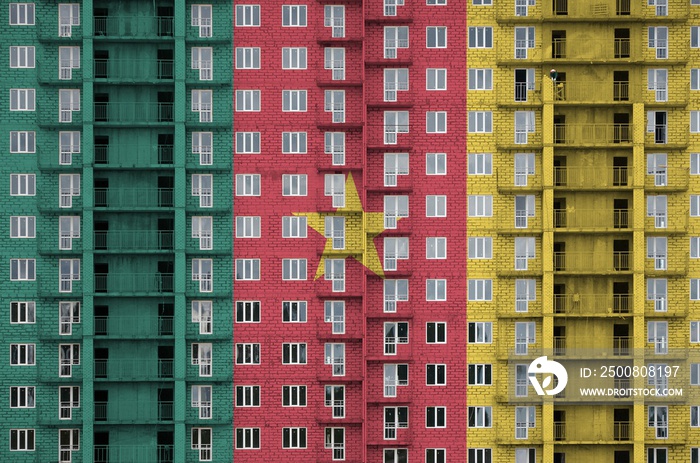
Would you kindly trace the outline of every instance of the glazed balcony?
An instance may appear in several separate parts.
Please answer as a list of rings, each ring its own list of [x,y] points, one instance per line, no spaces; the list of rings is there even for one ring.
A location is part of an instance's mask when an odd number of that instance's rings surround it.
[[[554,272],[560,274],[615,274],[627,272],[628,274],[632,269],[632,254],[628,251],[604,252],[553,252],[553,264]]]
[[[592,123],[590,124],[554,124],[554,128],[553,139],[556,146],[570,146],[578,148],[583,147],[610,147],[631,146],[633,129],[632,124],[598,123]]]
[[[619,167],[607,166],[609,167],[587,166],[555,167],[554,168],[554,188],[559,189],[590,190],[609,189],[630,189],[633,185],[633,177],[629,168],[624,166]]]
[[[100,424],[132,424],[137,423],[141,424],[150,423],[154,424],[160,422],[173,420],[173,402],[167,401],[155,401],[133,400],[121,402],[117,400],[106,402],[94,402],[94,420]]]
[[[173,207],[173,188],[94,188],[94,208],[108,208],[111,210],[119,209],[132,210],[143,210]]]
[[[94,120],[97,125],[148,125],[162,123],[172,123],[174,115],[174,103],[127,102],[94,102]]]
[[[163,40],[172,39],[174,30],[173,17],[159,16],[95,16],[93,19],[93,33],[95,39],[126,40]]]
[[[145,445],[141,446],[135,445],[93,445],[94,463],[174,463],[174,445]]]
[[[96,252],[135,253],[172,251],[173,247],[173,231],[143,230],[115,230],[113,231],[94,231],[94,248]]]
[[[628,421],[618,421],[602,423],[598,426],[580,426],[570,423],[554,421],[554,440],[559,443],[576,444],[598,444],[606,442],[615,443],[632,440],[633,430],[633,423]]]
[[[128,339],[133,338],[153,338],[163,336],[173,336],[173,316],[161,316],[155,317],[147,316],[94,316],[94,328],[95,336],[120,339],[124,338]]]
[[[111,381],[156,380],[169,379],[173,379],[174,365],[172,359],[94,359],[94,370],[95,378]]]
[[[593,316],[597,315],[602,316],[624,314],[631,313],[633,308],[633,294],[584,294],[574,293],[572,294],[553,294],[554,313],[569,316],[574,315]]]
[[[633,210],[629,209],[555,209],[553,212],[553,223],[555,232],[609,232],[632,231]]]
[[[103,80],[109,80],[109,83],[119,82],[126,83],[156,83],[166,80],[172,80],[174,75],[173,60],[159,59],[93,59],[94,73],[94,79],[97,83]]]
[[[94,293],[97,295],[159,295],[173,292],[173,273],[94,273]]]
[[[95,145],[94,154],[95,168],[165,168],[172,167],[174,158],[173,145],[166,145],[146,146],[142,144],[129,144],[115,143],[110,145],[102,144]]]
[[[608,341],[599,339],[594,343],[589,336],[553,336],[553,355],[558,356],[565,356],[571,358],[599,358],[601,350],[608,352],[614,356],[627,356],[631,355],[632,349],[633,337],[629,336],[610,336]]]

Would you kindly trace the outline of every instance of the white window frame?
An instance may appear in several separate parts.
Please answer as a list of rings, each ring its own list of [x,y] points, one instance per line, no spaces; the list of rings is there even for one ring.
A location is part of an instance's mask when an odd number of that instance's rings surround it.
[[[528,434],[529,428],[534,428],[536,424],[535,417],[535,406],[519,406],[515,408],[515,439],[528,439]]]
[[[282,174],[282,196],[307,196],[308,192],[307,181],[307,174]]]
[[[198,366],[198,377],[212,377],[213,351],[213,347],[212,343],[200,343],[192,343],[191,348],[191,364],[197,366]]]
[[[409,133],[410,129],[409,120],[409,111],[384,111],[384,145],[394,145],[398,143],[398,133]]]
[[[324,278],[325,281],[331,281],[332,292],[345,292],[346,274],[345,259],[334,259],[324,258],[325,265]]]
[[[10,100],[9,111],[35,111],[35,89],[31,88],[12,88],[10,91]]]
[[[401,218],[405,218],[409,216],[409,195],[384,195],[384,229],[396,229],[398,222]]]
[[[301,216],[282,216],[282,238],[307,238],[307,217]]]
[[[10,301],[10,324],[32,324],[36,323],[36,305],[35,301]]]
[[[468,301],[478,301],[487,302],[492,300],[492,279],[468,279]]]
[[[668,354],[668,343],[669,339],[668,322],[664,321],[649,321],[647,324],[647,344],[654,344],[655,354]]]
[[[468,406],[468,428],[492,428],[492,406]]]
[[[468,133],[492,133],[493,119],[492,111],[468,111]]]
[[[59,386],[58,391],[59,413],[59,420],[68,420],[72,419],[72,413],[73,409],[80,409],[80,386]]]
[[[307,312],[308,302],[301,300],[284,300],[282,303],[282,323],[307,323]]]
[[[324,348],[324,364],[332,366],[332,376],[345,376],[345,366],[346,354],[345,343],[325,343]]]
[[[72,80],[72,70],[80,68],[80,46],[71,46],[69,47],[59,47],[59,73],[58,80]]]
[[[332,154],[332,165],[345,165],[345,132],[325,132],[324,137],[324,154]]]
[[[341,300],[326,300],[324,303],[324,323],[331,323],[332,333],[335,334],[345,334],[345,301]]]
[[[492,153],[468,153],[468,175],[492,175],[493,170],[492,163]]]
[[[345,80],[346,72],[346,63],[345,59],[346,55],[344,47],[324,47],[324,69],[332,70],[332,80]]]
[[[260,343],[236,343],[236,355],[235,364],[240,365],[260,365]]]
[[[80,89],[59,89],[59,123],[72,123],[73,112],[77,112],[80,111]]]
[[[384,322],[384,355],[397,355],[397,344],[409,344],[409,322],[400,321],[402,322]]]
[[[468,217],[492,217],[493,213],[493,195],[468,195]]]
[[[261,196],[261,178],[260,174],[236,174],[236,196]]]
[[[426,29],[426,48],[430,49],[439,48],[447,48],[447,26],[427,26]]]
[[[36,216],[10,216],[10,238],[23,239],[31,239],[36,237]]]
[[[236,407],[260,407],[260,385],[236,385]]]
[[[35,365],[36,359],[36,345],[33,343],[22,343],[18,344],[10,344],[10,366],[31,366]]]
[[[212,385],[191,385],[191,408],[198,408],[198,419],[212,419],[212,404],[213,400],[212,395]]]
[[[72,292],[72,281],[80,281],[80,259],[59,259],[59,292],[64,293],[68,293]]]
[[[307,407],[307,385],[282,385],[282,407]]]
[[[10,196],[35,196],[36,192],[36,174],[10,174]]]
[[[426,301],[446,301],[447,299],[446,293],[447,289],[447,279],[426,279]]]
[[[493,253],[493,241],[492,237],[468,237],[468,259],[492,259]]]
[[[191,223],[192,221],[192,238],[198,241],[200,251],[201,250],[209,250],[213,249],[213,216],[192,216]]]
[[[307,448],[307,427],[282,427],[282,449],[303,449]]]
[[[59,301],[59,335],[66,336],[73,334],[73,325],[76,325],[80,323],[80,301]]]
[[[384,279],[384,306],[383,311],[386,313],[395,313],[397,310],[397,303],[401,301],[408,301],[409,295],[408,286],[409,284],[407,279]]]
[[[426,175],[447,175],[447,157],[446,153],[426,153]]]
[[[468,322],[468,344],[491,344],[493,340],[492,331],[492,322]]]
[[[332,113],[332,123],[345,123],[346,109],[346,94],[345,90],[324,90],[324,111]]]
[[[34,281],[36,278],[36,259],[14,259],[10,259],[10,281]]]
[[[204,208],[209,208],[213,207],[213,174],[192,174],[191,180],[192,188],[192,196],[199,198],[199,207]]]
[[[59,358],[59,377],[72,377],[72,365],[80,365],[80,344],[58,344]]]
[[[260,5],[236,5],[236,27],[260,27],[261,24],[260,19]]]
[[[447,111],[426,111],[426,133],[447,133]]]
[[[447,68],[426,68],[426,91],[447,91]]]
[[[35,451],[35,429],[21,429],[11,428],[10,430],[9,447],[10,451]]]
[[[35,386],[10,386],[10,408],[35,408]]]
[[[282,343],[282,365],[301,365],[307,363],[307,343]]]
[[[261,238],[261,216],[236,216],[236,238]]]
[[[384,364],[384,390],[383,397],[397,397],[398,387],[407,386],[409,385],[409,364]]]
[[[344,208],[346,204],[346,189],[345,184],[346,180],[344,174],[325,174],[324,181],[324,196],[332,196],[332,208]]]
[[[399,91],[409,91],[409,72],[408,68],[388,68],[384,70],[384,102],[393,102],[397,101]]]
[[[648,48],[655,48],[655,55],[656,59],[668,59],[668,27],[664,26],[650,26],[648,29]]]
[[[197,89],[193,89],[191,92],[191,106],[192,112],[195,112],[199,113],[199,122],[213,122],[213,90]]]
[[[447,428],[447,407],[443,406],[427,406],[426,409],[426,422],[425,427],[429,429],[436,428]]]
[[[426,195],[426,217],[447,217],[447,195]]]
[[[307,112],[307,90],[282,90],[282,112]]]
[[[236,302],[236,323],[260,323],[261,317],[260,301],[240,300]]]
[[[303,70],[307,69],[307,47],[282,47],[282,70]]]
[[[72,37],[72,26],[76,26],[80,25],[80,4],[76,3],[70,4],[58,4],[58,20],[59,26],[58,37]]]
[[[236,259],[235,262],[236,269],[236,273],[235,280],[260,280],[260,259]]]
[[[447,364],[435,364],[428,363],[426,366],[426,386],[447,386]],[[433,373],[431,376],[431,369]]]
[[[206,293],[213,292],[213,274],[214,272],[213,259],[200,259],[194,258],[192,261],[192,281],[199,281],[199,292]]]
[[[331,36],[334,38],[341,38],[345,37],[345,6],[341,5],[324,5],[324,27],[331,27]]]
[[[325,385],[325,399],[324,403],[325,407],[328,407],[332,408],[332,418],[337,419],[345,418],[345,399],[346,393],[344,385]]]
[[[260,449],[260,428],[236,428],[236,437],[235,450]]]
[[[26,26],[31,26],[35,25],[35,3],[9,3],[9,25]]]
[[[405,49],[409,48],[409,28],[406,26],[384,26],[384,59],[397,59],[398,55],[398,49],[404,48]]]
[[[236,90],[236,105],[235,112],[259,112],[261,109],[261,90]],[[193,111],[195,111],[194,106],[194,92],[193,95]]]
[[[72,165],[72,155],[81,152],[81,132],[77,131],[61,131],[59,134],[59,165]]]
[[[213,47],[191,47],[191,68],[194,70],[199,70],[199,81],[206,81],[213,80]]]
[[[493,384],[493,371],[492,364],[468,364],[468,386],[489,386]]]
[[[515,322],[515,355],[527,355],[529,351],[529,346],[536,344],[536,326],[535,322],[531,322]]]
[[[236,132],[236,154],[260,154],[261,138],[260,132]]]
[[[9,61],[10,65],[9,67],[13,69],[30,68],[35,68],[35,46],[10,46],[10,57]]]
[[[307,27],[307,5],[282,5],[282,27]]]
[[[198,452],[199,461],[212,461],[212,428],[191,427],[191,449]]]
[[[282,281],[294,281],[307,280],[307,259],[299,258],[289,258],[285,259],[282,259]]]
[[[477,48],[488,49],[493,48],[493,28],[490,26],[470,26],[468,29],[468,48]]]
[[[447,259],[447,237],[426,237],[426,259]]]
[[[307,132],[282,132],[282,154],[307,154]]]
[[[15,154],[32,154],[36,152],[36,135],[35,131],[10,131],[10,153]]]
[[[213,302],[209,300],[193,300],[191,303],[191,322],[199,325],[199,334],[206,335],[213,334]]]
[[[235,51],[236,53],[235,68],[240,70],[247,69],[261,69],[261,51],[260,47],[236,47]]]

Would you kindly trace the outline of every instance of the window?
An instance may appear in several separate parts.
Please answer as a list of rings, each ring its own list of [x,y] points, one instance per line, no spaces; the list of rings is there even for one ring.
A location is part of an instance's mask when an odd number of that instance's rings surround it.
[[[324,301],[324,323],[332,323],[332,334],[345,334],[345,301]]]
[[[236,259],[236,280],[260,280],[260,259]]]
[[[492,385],[492,364],[468,364],[468,385]]]
[[[409,28],[406,26],[392,27],[384,27],[384,59],[397,59],[397,50],[401,48],[409,48]]]
[[[236,196],[260,196],[261,184],[260,174],[236,174]]]
[[[332,285],[332,292],[345,292],[345,259],[333,259],[325,258],[325,270],[324,277],[325,281],[331,281]]]
[[[307,151],[307,132],[282,132],[282,152],[285,154],[305,154]]]
[[[447,27],[441,26],[432,26],[426,28],[426,48],[447,48]]]
[[[260,344],[254,343],[236,343],[236,364],[260,364]]]
[[[213,223],[213,217],[202,217],[192,216],[192,238],[199,239],[199,250],[208,250],[213,249],[212,231]],[[259,221],[258,223],[258,238],[259,236]]]
[[[325,441],[324,447],[327,449],[332,449],[332,460],[345,460],[345,428],[334,428],[328,427],[324,429],[325,438],[324,443]]]
[[[426,450],[425,463],[447,463],[446,454],[446,449],[442,448],[427,448]],[[434,1],[447,1],[445,0],[428,0],[429,2]],[[491,463],[489,462],[481,462],[484,463]],[[440,4],[445,4],[443,3],[437,3]]]
[[[10,344],[11,361],[11,365],[16,366],[22,366],[35,365],[35,344]]]
[[[398,220],[409,216],[408,197],[407,195],[397,196],[388,196],[384,196],[384,229],[396,229],[397,227]]]
[[[426,133],[447,133],[447,112],[441,111],[427,111],[426,114]]]
[[[445,5],[447,4],[447,0],[426,0],[426,4],[429,5]],[[484,4],[490,4],[490,0],[484,0]],[[480,0],[476,0],[473,4],[479,4],[476,2]]]
[[[656,439],[668,439],[668,406],[648,406],[648,427],[652,427],[655,428]]]
[[[700,385],[700,363],[691,363],[690,384],[694,386],[696,386]]]
[[[324,95],[324,99],[325,103],[324,110],[332,113],[332,123],[345,123],[345,90],[325,90]]]
[[[528,50],[535,48],[535,27],[516,27],[514,32],[515,42],[514,50],[515,52],[515,59],[528,59]],[[557,41],[552,44],[556,48],[557,45],[562,46]]]
[[[10,388],[10,408],[35,408],[35,386],[14,386]]]
[[[446,203],[447,197],[444,195],[426,195],[426,217],[446,217]]]
[[[339,216],[325,216],[324,233],[325,238],[331,240],[333,250],[341,250],[345,249],[345,217]]]
[[[212,47],[192,47],[191,52],[191,68],[195,70],[199,70],[199,80],[202,81],[213,80],[213,51]]]
[[[199,27],[199,37],[212,37],[212,5],[192,5],[191,14],[191,27]],[[237,20],[238,18],[238,8],[241,6],[237,6]]]
[[[283,428],[282,447],[283,448],[301,449],[306,448],[307,436],[307,428],[286,427]]]
[[[72,418],[72,410],[80,408],[80,390],[79,386],[59,386],[59,393],[58,397],[59,403],[59,420],[68,420]]]
[[[59,198],[60,200],[59,207],[64,208],[72,208],[72,200],[73,196],[80,196],[80,174],[59,174]]]
[[[10,111],[35,111],[35,89],[10,89]]]
[[[59,145],[60,143],[59,162],[60,165],[68,165],[72,164],[72,155],[76,153],[80,153],[80,132],[76,131],[66,132],[59,132]]]
[[[492,301],[492,280],[488,279],[468,279],[468,300],[473,301]]]
[[[408,153],[384,153],[384,186],[391,187],[397,186],[398,176],[407,175],[409,174],[409,158]]]
[[[696,217],[700,216],[700,195],[690,195],[690,216],[692,217]]]
[[[10,153],[35,153],[35,149],[36,145],[35,141],[36,137],[34,131],[10,131]]]
[[[332,165],[345,165],[345,132],[325,132],[324,154],[332,154]]]
[[[492,133],[492,111],[468,111],[468,133]]]
[[[10,429],[10,451],[35,451],[35,433],[34,429]]]
[[[80,25],[79,15],[80,5],[78,4],[58,4],[59,22],[59,30],[58,37],[72,37],[72,26]]]
[[[76,301],[61,301],[59,304],[59,335],[71,335],[73,324],[80,324],[80,302]]]
[[[35,46],[10,46],[10,68],[35,68]]]
[[[213,306],[212,301],[193,300],[191,305],[192,311],[192,315],[191,319],[192,323],[199,324],[199,334],[207,335],[213,333],[213,325],[212,327],[213,316],[212,312]],[[258,323],[259,321],[259,310],[258,312]]]
[[[397,144],[397,133],[409,133],[410,126],[409,125],[409,115],[408,111],[384,111],[384,144]]]
[[[446,344],[446,332],[447,322],[428,322],[426,325],[426,343],[431,344],[431,343]]]
[[[282,387],[282,405],[286,407],[305,407],[307,404],[307,387],[304,385],[286,385]]]
[[[260,5],[236,5],[236,27],[245,27],[260,26]]]
[[[430,386],[431,385],[442,386],[446,385],[446,364],[426,364],[426,385]]]
[[[700,447],[692,447],[690,448],[691,452],[691,463],[696,463],[700,462]]]
[[[345,343],[326,343],[324,347],[325,359],[323,364],[332,365],[332,376],[345,376]]]
[[[647,217],[654,217],[654,222],[655,228],[667,228],[667,195],[649,195],[647,198]]]
[[[691,321],[690,324],[690,342],[693,343],[700,343],[700,321]]]
[[[236,216],[236,238],[261,238],[261,218],[257,216]]]
[[[10,3],[10,25],[35,25],[35,3]]]
[[[72,80],[72,70],[80,68],[80,47],[75,46],[73,47],[59,47],[59,80]]]
[[[260,301],[236,301],[236,322],[241,323],[260,323]]]
[[[435,407],[426,407],[426,428],[446,428],[446,407],[442,406]]]
[[[324,50],[324,69],[328,69],[332,70],[332,80],[345,80],[345,48],[339,47],[326,47]]]
[[[35,271],[36,265],[35,259],[10,259],[10,281],[32,281],[36,279]]]
[[[648,28],[648,47],[656,49],[656,59],[668,59],[668,27],[653,26]]]
[[[408,322],[384,322],[384,355],[396,355],[397,349],[397,344],[408,344],[409,340],[409,327]]]
[[[212,377],[212,343],[192,343],[191,348],[191,365],[198,365],[199,375],[201,377]]]
[[[397,438],[397,428],[408,428],[408,407],[384,407],[384,440],[393,440]]]
[[[442,90],[447,90],[447,69],[441,68],[426,68],[426,90],[431,90],[435,91]]]
[[[192,154],[199,154],[199,165],[212,165],[212,156],[213,134],[212,132],[192,132]]]
[[[529,346],[530,345],[535,343],[535,322],[515,322],[515,355],[527,355]]]
[[[282,5],[282,27],[307,27],[307,9],[306,5]]]
[[[236,90],[236,111],[260,111],[260,90]],[[195,110],[193,107],[193,111]],[[194,106],[194,100],[193,103]]]
[[[191,389],[191,406],[198,409],[198,415],[199,419],[212,419],[212,386],[193,385]]]
[[[203,428],[193,427],[191,431],[191,448],[199,452],[199,461],[212,461],[212,428]]]
[[[396,312],[397,301],[408,301],[408,280],[402,279],[397,280],[385,279],[384,282],[384,312]]]
[[[492,322],[468,322],[468,343],[483,344],[490,344],[492,341]]]
[[[35,174],[10,174],[10,185],[11,187],[10,196],[34,196],[36,193],[36,178]]]
[[[690,47],[693,48],[700,48],[700,27],[698,26],[691,26],[691,34]],[[652,1],[654,0],[649,0]]]
[[[35,216],[10,216],[10,238],[35,238],[36,221]]]
[[[700,406],[690,406],[690,427],[700,427]]]
[[[260,428],[236,428],[236,449],[260,449]]]
[[[664,102],[668,101],[668,71],[665,69],[648,69],[648,84],[647,89],[650,90],[655,91],[655,101],[660,102]]]
[[[468,195],[468,217],[492,217],[492,195]]]
[[[282,238],[307,238],[307,217],[284,216],[282,219]]]
[[[283,322],[288,323],[288,322],[305,323],[307,322],[307,301],[282,301],[282,308]]]
[[[384,69],[384,101],[389,102],[397,101],[398,91],[405,91],[409,90],[409,76],[408,69]]]
[[[75,111],[80,111],[80,89],[59,89],[59,122],[64,123],[72,123],[72,113]]]
[[[426,237],[426,259],[446,259],[446,237]]]
[[[446,175],[446,153],[426,153],[426,175]]]
[[[397,260],[407,260],[409,257],[409,241],[408,237],[386,237],[384,240],[384,269],[387,271],[393,271],[397,270]]]
[[[307,280],[307,259],[282,259],[282,280]]]
[[[192,112],[199,112],[199,122],[212,122],[212,90],[192,90]],[[255,111],[259,111],[259,90],[258,92],[258,109],[254,109]],[[250,103],[254,105],[254,100]],[[251,96],[251,100],[255,97]],[[237,99],[237,106],[238,104],[238,98]],[[238,96],[238,90],[236,95]]]
[[[332,28],[332,38],[340,38],[345,37],[345,7],[341,5],[326,5],[324,8],[324,26]]]
[[[236,69],[260,69],[260,47],[236,47]]]
[[[241,154],[260,154],[260,132],[236,132],[236,153]]]
[[[72,292],[72,282],[80,280],[80,259],[59,259],[60,283],[59,292]]]
[[[515,228],[528,228],[528,217],[534,217],[535,213],[535,195],[529,195],[523,196],[519,195],[515,197]]]
[[[492,408],[489,406],[468,406],[468,427],[477,428],[490,428],[492,425]]]
[[[690,258],[700,258],[700,237],[690,237]]]
[[[468,175],[492,175],[492,153],[469,153],[468,156]]]
[[[307,109],[307,90],[282,90],[282,111],[289,112],[305,112]]]
[[[468,463],[492,463],[491,456],[492,453],[490,448],[469,448],[468,451]],[[474,0],[477,1],[483,1],[481,0]],[[485,1],[491,1],[489,0],[482,0]],[[519,460],[517,463],[521,463]],[[516,451],[517,454],[517,448]]]
[[[667,270],[667,237],[647,237],[647,259],[654,259],[655,265],[655,270]]]
[[[36,310],[35,301],[12,301],[10,304],[10,312],[11,318],[10,322],[13,324],[31,324],[35,323]]]
[[[535,427],[535,406],[529,406],[525,407],[515,407],[515,439],[528,439],[528,429]]]
[[[528,270],[528,260],[535,258],[535,237],[517,237],[514,239],[515,249],[515,270]]]
[[[468,259],[492,259],[492,237],[468,237]]]
[[[514,144],[528,144],[528,133],[535,133],[535,111],[515,111],[514,115],[515,121],[515,137]]]
[[[72,377],[72,366],[80,364],[80,344],[59,344],[58,348],[59,350],[59,377]]]
[[[533,301],[536,300],[536,280],[532,279],[515,279],[515,312],[527,312],[528,310],[529,301]]]
[[[332,407],[332,418],[345,418],[345,387],[341,385],[325,385],[325,407]]]
[[[332,196],[332,207],[337,208],[345,208],[345,174],[325,174],[324,181],[324,196]]]
[[[213,259],[192,259],[192,281],[199,281],[199,292],[213,292],[213,275],[212,271],[213,267]]]
[[[307,48],[303,47],[284,47],[282,50],[282,69],[289,70],[300,70],[307,69]]]
[[[696,279],[692,278],[690,280],[690,300],[700,300],[700,279]]]
[[[647,463],[667,463],[667,459],[668,449],[666,448],[647,448]]]
[[[297,174],[293,175],[289,174],[282,174],[282,196],[307,196],[307,174]]]
[[[478,69],[474,68],[468,70],[468,90],[493,90],[493,69]]]
[[[468,27],[468,48],[493,48],[493,32],[492,27]]]
[[[402,386],[407,386],[409,381],[408,376],[409,367],[408,364],[384,364],[384,397],[397,397],[397,387]]]
[[[668,323],[664,321],[653,321],[648,323],[648,336],[647,343],[655,345],[655,354],[668,354]]]
[[[700,131],[700,111],[690,111],[690,118],[691,116],[690,131],[692,133],[699,133]]]

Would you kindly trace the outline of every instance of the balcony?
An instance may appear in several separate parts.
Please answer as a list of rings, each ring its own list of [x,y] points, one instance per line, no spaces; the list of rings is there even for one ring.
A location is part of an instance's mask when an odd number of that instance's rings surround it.
[[[94,188],[94,207],[97,208],[121,209],[130,210],[168,208],[173,207],[173,188],[168,188]]]
[[[126,40],[144,40],[148,41],[157,40],[172,39],[174,30],[173,17],[157,16],[148,17],[144,16],[95,16],[93,20],[93,33],[95,39]]]
[[[173,335],[173,316],[162,316],[156,317],[144,315],[145,316],[112,316],[106,317],[94,316],[94,328],[95,336],[107,338],[152,338]]]
[[[633,178],[628,167],[600,167],[592,166],[558,167],[554,166],[554,187],[558,189],[588,190],[611,189],[630,189],[633,185]]]
[[[167,145],[145,146],[142,144],[130,144],[114,143],[110,145],[95,145],[95,168],[115,168],[120,169],[137,168],[141,169],[148,168],[164,169],[165,168],[172,168],[174,159],[173,145]]]
[[[554,209],[553,214],[554,232],[609,232],[632,231],[632,223],[633,211],[630,209]]]
[[[626,38],[620,38],[596,39],[583,36],[568,38],[552,39],[552,42],[544,45],[544,61],[551,63],[571,63],[590,64],[596,62],[608,62],[614,60],[623,63],[634,61],[639,61],[641,55],[636,49],[632,47],[630,39]],[[577,45],[585,43],[585,47]]]
[[[606,342],[601,337],[594,339],[589,336],[553,336],[553,354],[556,356],[565,356],[569,358],[600,358],[601,355],[626,356],[631,355],[631,347],[633,338],[628,336],[615,336],[609,337],[610,341]]]
[[[108,83],[120,82],[127,83],[156,83],[166,80],[172,80],[174,76],[173,60],[157,59],[94,59],[93,61],[95,82],[102,82],[103,79],[108,81]]]
[[[112,381],[155,380],[172,379],[174,370],[173,359],[111,359],[107,360],[101,359],[95,359],[94,364],[94,369],[95,379],[101,379]]]
[[[685,168],[663,167],[657,169],[655,173],[646,175],[644,187],[646,191],[655,191],[659,192],[672,191],[687,191],[689,186],[689,169]]]
[[[133,445],[93,445],[94,463],[174,463],[174,445],[145,445],[141,446]]]
[[[173,248],[173,231],[140,230],[116,230],[112,231],[94,231],[94,247],[96,252],[140,253],[147,252],[171,252]]]
[[[544,16],[547,20],[574,21],[616,21],[638,19],[632,17],[633,12],[635,17],[639,15],[643,12],[638,8],[636,3],[630,0],[595,0],[591,2],[578,2],[574,0],[546,0],[543,6]]]
[[[569,146],[578,148],[583,147],[623,147],[627,148],[631,146],[633,129],[632,124],[598,123],[591,124],[554,124],[554,131],[553,138],[554,142],[557,147],[561,146],[565,147]]]
[[[173,273],[96,273],[94,276],[94,293],[97,295],[159,295],[173,292]]]
[[[626,251],[618,251],[614,252],[553,252],[553,261],[554,272],[558,274],[607,274],[630,273],[632,269],[632,256],[630,252]]]
[[[574,293],[572,294],[553,294],[554,313],[570,316],[573,315],[596,316],[601,316],[627,314],[631,313],[633,306],[633,294],[584,294]]]
[[[615,421],[611,423],[602,423],[596,426],[579,426],[564,422],[560,422],[554,421],[554,441],[561,443],[582,443],[597,444],[605,442],[609,442],[614,443],[622,441],[630,441],[633,429],[633,423],[625,421]]]
[[[141,424],[148,423],[155,423],[173,420],[173,402],[136,400],[127,402],[120,403],[120,401],[100,402],[94,402],[94,419],[101,424],[114,423],[137,423]]]
[[[94,102],[94,120],[97,125],[148,125],[160,123],[172,123],[174,114],[173,103],[128,102],[122,103]]]
[[[638,92],[642,90],[635,85],[631,90],[629,82],[625,81],[606,81],[608,82],[594,81],[572,82],[564,81],[566,82],[557,82],[554,88],[554,104],[563,104],[570,103],[575,104],[598,103],[607,105],[616,103],[629,105],[635,102],[638,97]],[[630,101],[631,97],[635,101]]]
[[[402,1],[397,1],[395,5],[388,5],[389,2],[379,2],[367,6],[365,12],[365,23],[370,24],[380,24],[384,25],[401,24],[408,24],[413,22],[413,4]]]

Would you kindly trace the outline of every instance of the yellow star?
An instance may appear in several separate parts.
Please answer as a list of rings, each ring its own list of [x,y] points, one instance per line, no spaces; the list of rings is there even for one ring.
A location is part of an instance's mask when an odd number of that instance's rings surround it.
[[[294,213],[294,215],[307,217],[307,225],[322,235],[325,235],[325,217],[345,217],[345,249],[341,250],[333,249],[333,238],[327,238],[319,265],[316,272],[315,279],[320,278],[325,272],[325,259],[342,258],[348,255],[356,260],[379,277],[384,277],[383,266],[373,239],[384,231],[384,212],[364,212],[361,202],[352,174],[348,173],[345,184],[345,207],[337,208],[337,212],[304,212]]]

